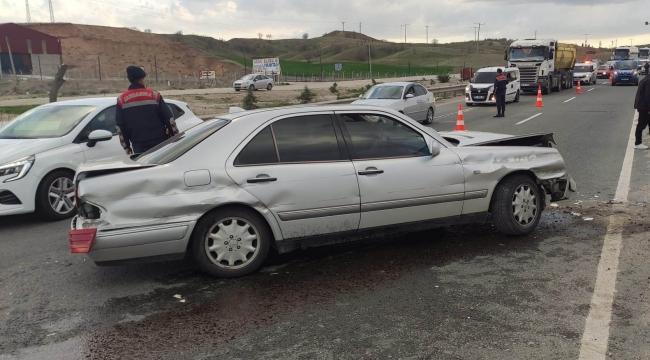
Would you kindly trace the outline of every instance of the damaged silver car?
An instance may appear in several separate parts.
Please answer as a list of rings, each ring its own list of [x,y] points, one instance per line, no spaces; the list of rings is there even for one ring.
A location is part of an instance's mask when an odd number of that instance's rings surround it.
[[[547,202],[563,199],[575,188],[551,135],[517,136],[467,132],[440,133],[390,109],[356,105],[317,107],[291,107],[239,112],[206,122],[174,137],[132,161],[84,164],[78,169],[76,180],[78,216],[73,219],[69,238],[71,252],[85,253],[98,264],[109,264],[141,259],[191,256],[206,273],[221,277],[235,277],[253,272],[261,266],[272,248],[281,253],[301,248],[346,241],[377,232],[403,231],[448,225],[491,221],[499,232],[510,235],[523,235],[535,230]]]

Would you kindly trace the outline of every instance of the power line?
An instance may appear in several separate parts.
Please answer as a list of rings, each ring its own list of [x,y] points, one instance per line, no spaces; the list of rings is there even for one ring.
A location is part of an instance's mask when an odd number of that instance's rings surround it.
[[[476,47],[477,55],[479,52],[480,32],[482,24],[483,25],[485,25],[485,23],[479,23],[481,22],[473,24],[477,25],[476,43]]]
[[[426,33],[426,41],[427,45],[429,42],[428,37],[429,39],[428,33],[429,35],[429,25],[425,25]]]
[[[399,26],[403,27],[404,31],[404,42],[406,45],[407,41],[407,26],[408,28],[409,24],[402,24]]]
[[[27,0],[25,0],[26,10],[26,21],[27,23],[31,23],[31,16],[30,12],[29,1]]]
[[[51,23],[53,23],[55,22],[54,13],[53,7],[52,0],[49,0],[48,2],[49,6],[50,18]]]

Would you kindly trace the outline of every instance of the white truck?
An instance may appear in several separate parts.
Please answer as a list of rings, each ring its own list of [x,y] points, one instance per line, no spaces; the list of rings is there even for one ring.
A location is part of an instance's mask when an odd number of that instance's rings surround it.
[[[563,89],[567,89],[573,86],[573,69],[576,59],[576,48],[572,45],[559,43],[557,40],[549,39],[524,39],[515,41],[507,48],[505,58],[508,62],[508,67],[517,67],[520,72],[521,90],[525,92],[535,92],[541,86],[542,91],[545,95],[552,91],[559,91]]]
[[[611,60],[637,60],[639,57],[639,48],[634,46],[621,46],[615,48],[611,56]]]

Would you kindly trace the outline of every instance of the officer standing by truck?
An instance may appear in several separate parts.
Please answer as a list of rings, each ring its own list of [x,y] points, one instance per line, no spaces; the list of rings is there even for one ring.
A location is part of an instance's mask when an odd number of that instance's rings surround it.
[[[122,146],[129,155],[142,153],[159,144],[174,135],[178,133],[173,114],[169,107],[158,92],[143,85],[146,74],[142,68],[135,66],[128,66],[126,72],[130,84],[129,88],[118,97],[116,111],[116,123]]]
[[[506,98],[507,82],[507,78],[502,69],[498,67],[494,85],[494,94],[496,102],[497,109],[497,113],[494,117],[505,117]]]

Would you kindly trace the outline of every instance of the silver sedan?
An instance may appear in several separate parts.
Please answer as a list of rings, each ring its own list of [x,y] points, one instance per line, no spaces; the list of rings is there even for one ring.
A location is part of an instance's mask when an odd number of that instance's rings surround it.
[[[80,167],[76,176],[78,216],[73,220],[69,238],[72,253],[85,253],[98,264],[115,263],[142,258],[191,256],[204,271],[215,276],[232,277],[251,273],[263,264],[271,247],[280,252],[352,239],[388,228],[410,230],[444,225],[492,221],[499,232],[511,235],[528,234],[536,228],[547,201],[564,199],[574,187],[551,135],[514,136],[482,133],[439,133],[394,110],[368,106],[347,105],[319,107],[294,107],[249,111],[231,114],[206,122],[171,139],[132,161],[87,164]]]

